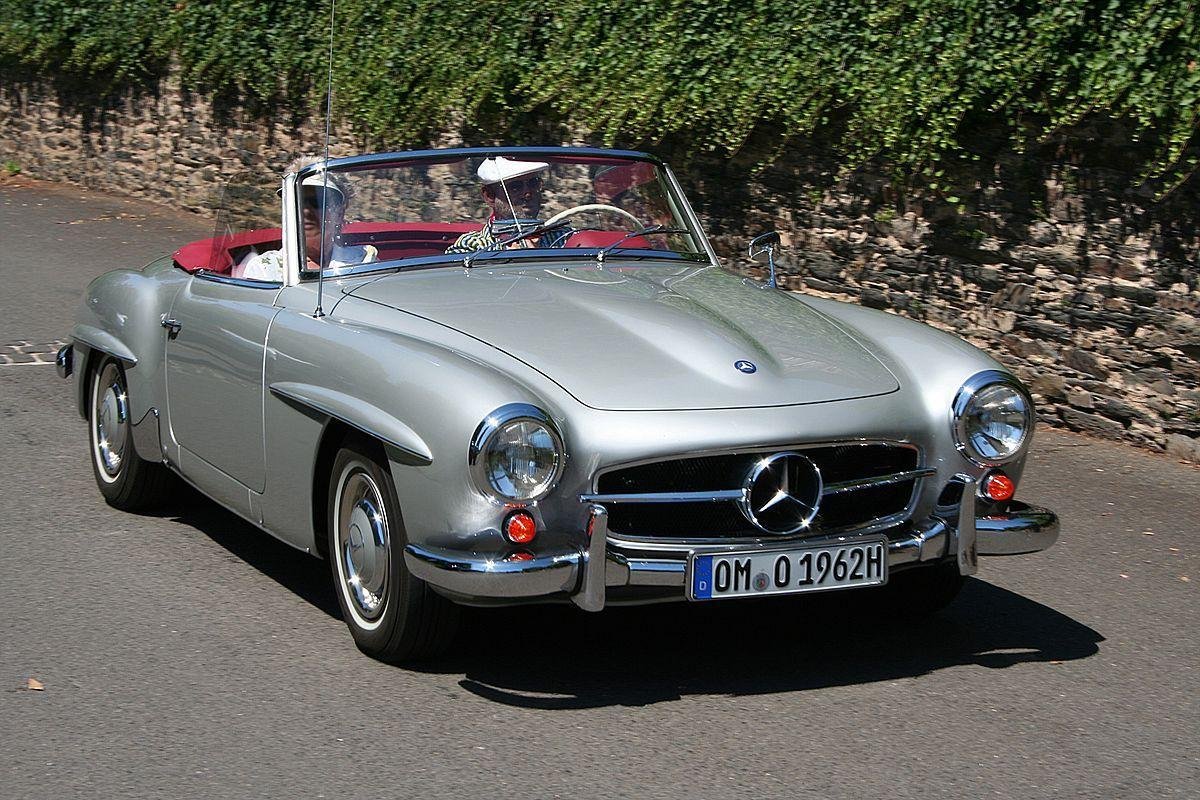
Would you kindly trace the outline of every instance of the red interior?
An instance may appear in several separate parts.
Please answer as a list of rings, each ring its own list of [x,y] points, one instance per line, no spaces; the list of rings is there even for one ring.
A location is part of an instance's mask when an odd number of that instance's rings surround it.
[[[177,266],[190,273],[203,269],[218,273],[229,274],[234,262],[232,253],[241,258],[252,248],[258,252],[281,248],[281,229],[274,228],[251,231],[238,234],[200,240],[184,245],[173,253],[173,258]]]
[[[469,222],[459,223],[390,223],[357,222],[344,225],[341,232],[341,242],[345,245],[357,245],[370,244],[378,248],[379,260],[400,259],[441,254],[464,233],[481,230],[482,224]]]
[[[355,222],[346,224],[341,230],[341,243],[345,245],[372,245],[377,248],[379,261],[441,254],[462,234],[481,229],[480,223],[389,223]],[[281,228],[272,228],[195,241],[180,247],[173,255],[176,265],[190,273],[203,269],[220,274],[231,274],[234,264],[240,263],[251,253],[280,249],[282,240]],[[618,242],[627,232],[585,230],[571,234],[565,242],[566,247],[591,248],[604,247]],[[623,243],[623,247],[648,249],[654,246],[643,237],[631,237]]]
[[[346,224],[341,230],[341,243],[345,245],[373,245],[377,248],[379,261],[442,254],[461,234],[481,229],[480,223],[380,223],[356,222]],[[234,264],[240,262],[252,251],[259,253],[280,248],[282,241],[281,228],[250,231],[234,235],[200,240],[187,244],[175,251],[173,258],[177,266],[190,273],[203,269],[222,274],[230,274]]]
[[[568,247],[589,248],[605,247],[617,243],[629,232],[620,231],[582,230],[572,234],[566,239],[564,246]],[[643,237],[637,235],[624,241],[621,247],[650,249],[654,246]]]

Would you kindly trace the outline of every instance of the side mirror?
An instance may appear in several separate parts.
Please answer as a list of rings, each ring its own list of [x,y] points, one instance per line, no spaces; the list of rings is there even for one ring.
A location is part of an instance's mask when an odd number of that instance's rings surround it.
[[[760,235],[751,240],[748,249],[748,256],[752,259],[766,252],[769,270],[769,279],[765,288],[776,288],[777,286],[774,258],[774,250],[780,245],[781,239],[780,234],[776,231],[771,231]]]

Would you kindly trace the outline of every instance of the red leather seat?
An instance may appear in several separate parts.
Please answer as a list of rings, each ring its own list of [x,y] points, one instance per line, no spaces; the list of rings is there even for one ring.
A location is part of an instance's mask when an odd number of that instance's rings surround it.
[[[252,249],[257,252],[278,249],[281,245],[281,230],[276,228],[251,231],[196,241],[185,245],[174,252],[173,259],[178,266],[190,273],[203,269],[216,273],[229,274],[234,265],[233,254],[236,253],[242,257]]]
[[[605,247],[616,243],[627,235],[628,231],[615,231],[583,230],[570,234],[564,243],[564,247],[593,248]],[[645,249],[651,249],[652,245],[644,237],[636,236],[625,240],[622,244],[622,248]]]

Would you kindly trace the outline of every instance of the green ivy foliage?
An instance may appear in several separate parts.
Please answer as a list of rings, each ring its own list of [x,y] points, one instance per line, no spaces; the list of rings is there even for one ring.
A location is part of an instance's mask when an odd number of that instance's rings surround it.
[[[999,129],[1016,149],[1037,145],[1092,119],[1110,118],[1122,123],[1142,145],[1141,176],[1171,186],[1195,170],[1200,112],[1200,11],[1195,0],[685,0],[557,0],[553,4],[528,0],[339,0],[333,71],[337,114],[374,142],[388,147],[422,144],[449,126],[473,125],[504,140],[503,124],[522,114],[553,118],[593,132],[607,144],[646,146],[667,139],[691,142],[695,151],[735,154],[753,137],[767,135],[779,150],[796,141],[819,141],[839,154],[847,171],[875,158],[934,187],[958,165],[981,158],[966,143],[977,126]],[[186,87],[240,100],[259,113],[322,113],[328,50],[328,3],[275,0],[0,0],[0,69],[47,75],[102,96],[153,84],[175,64]]]

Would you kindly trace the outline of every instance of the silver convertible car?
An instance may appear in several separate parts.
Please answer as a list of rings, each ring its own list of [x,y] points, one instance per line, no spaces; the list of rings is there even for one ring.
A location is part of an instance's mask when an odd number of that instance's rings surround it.
[[[763,282],[724,270],[670,169],[645,153],[582,148],[495,148],[420,151],[298,162],[279,180],[234,179],[224,193],[214,235],[137,269],[113,271],[90,284],[58,366],[73,382],[98,487],[111,506],[133,510],[167,498],[172,473],[269,534],[327,561],[343,615],[358,647],[394,663],[438,653],[453,638],[460,605],[569,602],[591,612],[609,605],[681,600],[703,602],[836,590],[875,591],[902,603],[906,615],[935,610],[952,600],[982,555],[1026,554],[1050,547],[1059,532],[1055,514],[1014,500],[1035,423],[1029,393],[1005,367],[957,338],[895,315],[779,290],[773,277],[778,234],[757,237],[751,255],[765,256]]]

